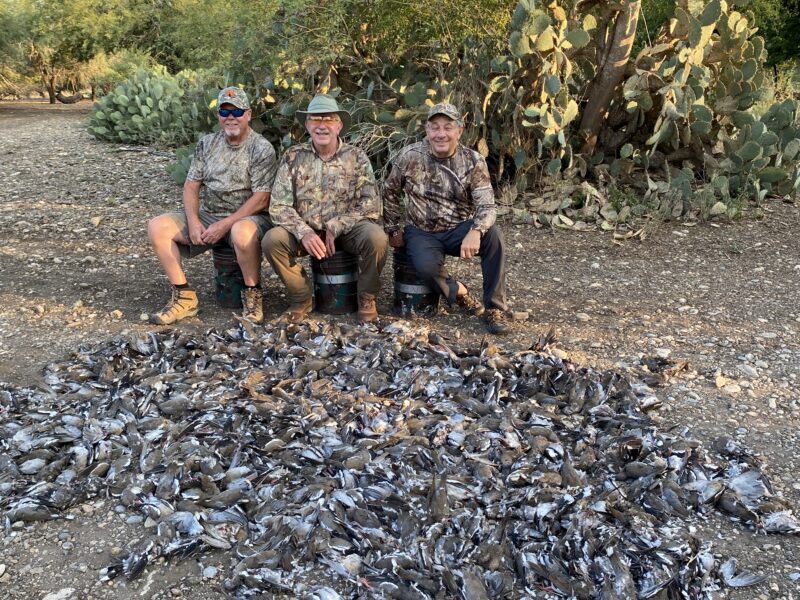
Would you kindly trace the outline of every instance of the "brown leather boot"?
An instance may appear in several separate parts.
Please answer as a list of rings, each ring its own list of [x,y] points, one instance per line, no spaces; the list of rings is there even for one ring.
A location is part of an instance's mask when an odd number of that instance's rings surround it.
[[[291,322],[296,323],[301,321],[312,308],[312,297],[300,302],[293,302],[284,313],[284,316]]]
[[[149,320],[151,323],[159,325],[168,325],[188,317],[192,317],[198,315],[198,300],[195,290],[189,289],[180,289],[173,287],[172,292],[172,297],[165,307],[159,311],[150,315]]]
[[[376,299],[374,295],[365,293],[360,293],[358,296],[358,320],[365,322],[374,321],[378,316],[376,305]]]

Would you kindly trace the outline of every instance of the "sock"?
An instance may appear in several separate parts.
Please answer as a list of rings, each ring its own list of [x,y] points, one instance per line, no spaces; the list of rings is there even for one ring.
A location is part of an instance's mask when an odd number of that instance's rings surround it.
[[[177,285],[174,285],[175,288],[179,290],[190,290],[192,289],[189,285],[187,281],[186,283]]]
[[[260,286],[260,282],[257,282],[255,285],[251,286],[244,284],[245,289],[258,289]]]

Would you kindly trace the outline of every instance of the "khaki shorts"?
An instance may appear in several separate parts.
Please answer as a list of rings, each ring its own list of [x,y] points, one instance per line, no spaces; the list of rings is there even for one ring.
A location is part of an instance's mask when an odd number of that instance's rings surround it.
[[[178,244],[182,258],[191,258],[199,255],[215,247],[223,246],[232,247],[230,236],[230,231],[222,238],[215,245],[208,245]],[[271,228],[271,223],[267,214],[259,214],[246,217],[242,220],[250,220],[256,225],[258,239],[261,240],[266,232]],[[173,220],[180,230],[184,238],[190,240],[186,216],[184,211],[178,212],[170,212],[165,215]],[[199,216],[202,225],[207,228],[212,224],[225,218],[225,216],[219,215],[214,215],[201,210]]]

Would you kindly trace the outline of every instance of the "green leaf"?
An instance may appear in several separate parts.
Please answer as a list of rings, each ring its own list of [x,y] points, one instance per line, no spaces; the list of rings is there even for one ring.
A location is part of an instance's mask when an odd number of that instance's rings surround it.
[[[736,153],[744,162],[751,161],[761,156],[762,150],[761,145],[753,141],[749,141]]]
[[[783,151],[784,158],[788,161],[792,162],[799,153],[800,155],[800,138],[792,138],[786,145]]]
[[[595,17],[591,14],[587,14],[584,18],[583,23],[583,29],[586,31],[591,31],[597,28],[597,21]]]
[[[555,97],[561,89],[561,81],[557,75],[548,75],[545,80],[545,89],[550,97]]]
[[[758,138],[758,143],[765,147],[773,145],[777,143],[779,139],[778,135],[771,131],[766,131]]]
[[[395,120],[394,114],[390,112],[386,111],[381,111],[378,115],[376,120],[380,123],[385,124],[393,123]]]
[[[561,159],[553,159],[548,162],[546,169],[547,174],[551,177],[556,175],[560,172],[561,168]]]
[[[579,108],[575,100],[570,97],[568,104],[563,113],[562,118],[562,126],[565,126],[571,122],[577,117]]]
[[[425,85],[421,82],[417,82],[406,91],[404,98],[406,105],[412,108],[416,108],[423,104],[423,103],[427,97],[427,90]]]
[[[536,40],[536,47],[539,52],[544,53],[549,51],[553,49],[555,45],[554,38],[554,33],[551,27],[549,27],[539,35]]]
[[[705,26],[709,26],[715,24],[722,14],[721,5],[719,0],[713,0],[706,5],[706,6],[699,18],[700,22]]]
[[[758,172],[758,177],[762,182],[769,183],[777,183],[787,178],[788,176],[787,172],[783,169],[778,167],[767,167]]]
[[[524,149],[520,148],[515,152],[514,159],[515,166],[518,170],[523,167],[527,158],[527,154]]]
[[[509,46],[512,54],[517,58],[521,58],[529,54],[531,50],[529,42],[529,36],[518,31],[515,31],[511,33],[509,40]]]
[[[696,120],[709,123],[713,120],[713,114],[709,108],[704,105],[700,104],[693,104],[691,108],[692,114]]]
[[[633,148],[632,144],[628,143],[627,143],[621,148],[620,153],[620,157],[623,158],[629,158],[633,153]]]
[[[116,103],[121,105],[124,106],[128,106],[129,102],[129,98],[125,95],[121,93],[120,94],[116,94],[114,98]]]
[[[542,33],[549,28],[551,24],[551,20],[549,16],[541,11],[537,11],[538,13],[534,19],[532,25],[532,34],[537,35]]]
[[[566,38],[574,48],[582,48],[586,46],[590,41],[591,37],[588,32],[582,29],[575,29],[567,33]]]
[[[743,128],[754,123],[755,119],[754,115],[748,112],[742,111],[736,111],[731,115],[734,123],[739,129]]]
[[[742,77],[744,81],[750,81],[754,77],[756,73],[758,68],[758,64],[755,59],[751,58],[744,62],[741,67]]]

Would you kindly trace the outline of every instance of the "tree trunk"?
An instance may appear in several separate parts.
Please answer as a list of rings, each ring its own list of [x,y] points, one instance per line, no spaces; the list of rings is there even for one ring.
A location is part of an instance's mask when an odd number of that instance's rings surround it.
[[[581,152],[587,154],[593,153],[598,139],[598,135],[605,122],[608,107],[618,86],[622,80],[632,49],[642,0],[625,0],[622,11],[618,13],[611,38],[609,50],[599,66],[588,93],[588,101],[583,111],[580,128],[587,137]]]
[[[51,76],[45,80],[45,85],[46,85],[49,98],[49,104],[56,104],[55,78],[55,76]]]

